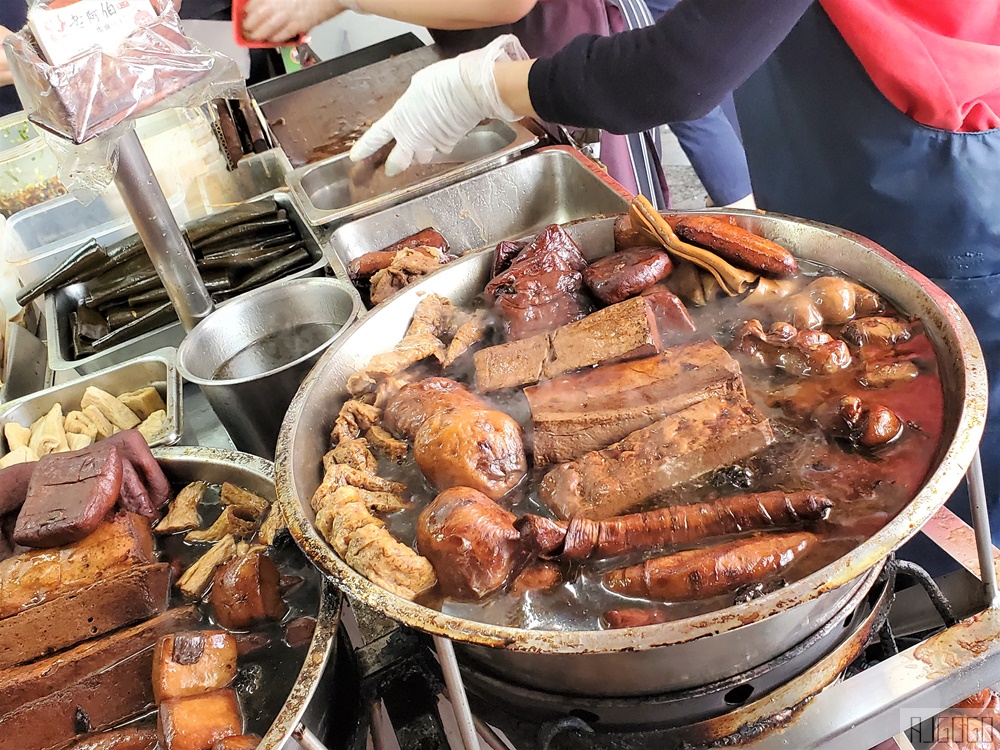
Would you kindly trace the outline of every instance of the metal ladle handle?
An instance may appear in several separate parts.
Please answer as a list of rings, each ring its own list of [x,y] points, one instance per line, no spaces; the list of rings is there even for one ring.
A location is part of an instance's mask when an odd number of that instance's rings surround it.
[[[198,270],[190,247],[175,219],[134,128],[119,140],[118,167],[115,178],[116,185],[137,229],[152,263],[185,329],[190,330],[202,319],[212,312],[213,303]]]

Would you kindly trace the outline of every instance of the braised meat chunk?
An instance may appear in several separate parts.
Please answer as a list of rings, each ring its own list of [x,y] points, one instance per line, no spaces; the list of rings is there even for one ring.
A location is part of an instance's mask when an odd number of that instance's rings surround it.
[[[440,490],[458,486],[471,487],[494,499],[500,498],[518,484],[526,474],[527,466],[520,425],[507,414],[494,410],[463,408],[436,414],[430,417],[418,431],[414,443],[414,453],[418,466],[433,486]]]
[[[103,443],[91,448],[76,452],[48,454],[39,461],[30,480],[26,500],[19,513],[13,536],[14,541],[22,545],[36,547],[53,547],[77,542],[89,535],[102,523],[117,501],[121,490],[123,470],[121,456],[114,446]]]
[[[517,517],[502,508],[481,492],[468,487],[453,487],[441,493],[419,516],[417,539],[419,551],[431,561],[437,573],[442,593],[456,599],[479,599],[503,587],[527,559],[514,523]]]
[[[682,409],[714,396],[745,395],[740,367],[725,350],[711,340],[666,349],[658,355],[557,377],[524,390],[531,411],[534,430],[534,461],[536,466],[573,460],[590,451],[605,448],[631,433]]]
[[[609,304],[620,302],[645,290],[668,276],[673,268],[671,260],[666,253],[656,247],[638,247],[624,250],[591,263],[583,273],[584,281],[593,294],[604,303]]]
[[[575,515],[597,519],[606,518],[628,512],[664,492],[721,467],[736,463],[771,445],[775,439],[769,421],[751,404],[740,396],[706,399],[633,433],[606,449],[587,453],[575,461],[557,466],[543,478],[538,495],[559,518],[569,518]]]
[[[537,236],[515,257],[508,269],[499,274],[486,285],[486,299],[494,304],[501,316],[508,339],[521,339],[582,318],[590,311],[590,306],[582,292],[583,282],[582,271],[588,266],[579,248],[560,226],[552,225]]]

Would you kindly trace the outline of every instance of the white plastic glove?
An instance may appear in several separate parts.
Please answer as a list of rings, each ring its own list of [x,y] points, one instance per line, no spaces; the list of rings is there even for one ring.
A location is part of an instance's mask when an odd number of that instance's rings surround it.
[[[354,146],[350,153],[351,161],[358,161],[367,158],[392,141],[397,142],[385,164],[386,175],[392,176],[406,170],[415,159],[420,163],[429,163],[435,152],[450,153],[461,139],[484,119],[497,119],[512,121],[520,119],[500,98],[494,74],[495,63],[502,61],[527,60],[529,56],[514,35],[503,35],[484,48],[465,53],[453,59],[439,62],[415,73],[407,90],[386,115],[376,122]]]

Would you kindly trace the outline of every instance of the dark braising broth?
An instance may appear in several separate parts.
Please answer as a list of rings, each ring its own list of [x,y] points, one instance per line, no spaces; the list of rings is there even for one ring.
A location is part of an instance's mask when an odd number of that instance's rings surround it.
[[[754,491],[812,489],[828,495],[835,501],[828,519],[813,527],[822,539],[820,547],[787,570],[781,580],[797,580],[834,561],[879,530],[913,498],[934,465],[943,425],[943,394],[933,347],[917,321],[911,324],[912,339],[895,346],[894,359],[910,359],[920,368],[917,378],[879,390],[866,388],[858,382],[862,359],[856,356],[850,367],[835,374],[798,377],[779,370],[758,368],[729,347],[735,332],[745,320],[762,317],[762,311],[736,298],[721,297],[700,308],[688,308],[700,333],[710,334],[739,361],[750,401],[770,418],[779,442],[742,464],[717,472],[659,498],[648,507],[688,504]],[[601,574],[611,569],[685,548],[667,548],[623,558],[562,565],[566,582],[552,589],[519,594],[501,592],[474,603],[425,596],[423,602],[448,613],[486,623],[536,629],[588,630],[606,627],[601,614],[613,608],[654,606],[645,601],[617,595],[602,585]],[[818,403],[828,396],[858,395],[888,407],[906,424],[900,438],[876,451],[863,451],[844,441],[828,437],[816,423],[790,418],[780,403],[791,401]],[[416,526],[419,513],[437,495],[416,464],[412,450],[401,464],[379,458],[379,476],[405,483],[412,507],[383,517],[395,538],[416,548]],[[546,470],[535,470],[499,503],[519,516],[528,513],[552,517],[550,509],[537,497],[538,482]],[[526,445],[530,445],[530,412],[519,388],[484,397],[493,407],[512,415],[527,431]],[[734,603],[734,593],[701,601],[654,604],[672,620],[712,611]],[[840,274],[817,264],[802,264],[801,288],[816,277]],[[471,371],[458,376],[450,372],[451,377],[471,385]],[[836,336],[841,326],[828,326],[823,329]],[[898,316],[891,308],[882,315]]]

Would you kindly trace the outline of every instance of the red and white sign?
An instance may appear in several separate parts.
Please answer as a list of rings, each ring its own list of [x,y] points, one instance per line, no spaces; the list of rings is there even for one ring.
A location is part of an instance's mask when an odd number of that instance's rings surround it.
[[[46,59],[53,65],[62,65],[83,54],[98,48],[109,54],[114,54],[126,38],[143,24],[148,23],[157,17],[150,0],[52,0],[45,5],[37,4],[28,11],[28,24]]]

